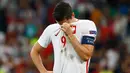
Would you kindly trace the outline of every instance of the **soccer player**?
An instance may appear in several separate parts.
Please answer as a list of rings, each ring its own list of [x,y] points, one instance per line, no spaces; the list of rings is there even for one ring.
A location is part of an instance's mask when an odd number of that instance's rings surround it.
[[[96,38],[97,30],[95,25],[93,21],[87,20],[83,20],[75,18],[74,14],[71,7],[68,3],[63,2],[59,2],[56,6],[54,10],[53,15],[57,23],[52,24],[47,27],[42,34],[39,39],[33,47],[31,51],[31,56],[34,63],[40,72],[41,73],[88,73],[89,64],[91,57],[93,53],[94,47],[94,42]],[[41,58],[39,53],[42,48],[46,48],[50,42],[52,42],[54,49],[54,66],[53,71],[50,71],[46,70],[46,69],[42,63]]]

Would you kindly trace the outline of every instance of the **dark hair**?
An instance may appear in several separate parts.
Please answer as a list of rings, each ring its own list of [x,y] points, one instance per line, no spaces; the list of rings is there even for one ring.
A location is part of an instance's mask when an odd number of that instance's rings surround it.
[[[59,2],[56,6],[53,13],[53,17],[56,19],[54,20],[61,21],[65,19],[71,19],[72,13],[72,9],[70,5],[68,4],[70,3],[63,2]]]

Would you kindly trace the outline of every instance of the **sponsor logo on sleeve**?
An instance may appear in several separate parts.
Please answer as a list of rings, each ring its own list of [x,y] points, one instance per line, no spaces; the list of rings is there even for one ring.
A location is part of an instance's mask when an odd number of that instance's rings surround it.
[[[90,33],[88,34],[97,34],[97,32],[92,30],[88,32]]]

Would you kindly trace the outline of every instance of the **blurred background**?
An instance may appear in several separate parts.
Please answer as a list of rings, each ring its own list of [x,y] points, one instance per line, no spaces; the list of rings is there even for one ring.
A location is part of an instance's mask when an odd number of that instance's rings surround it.
[[[60,0],[0,0],[0,73],[39,73],[38,71],[32,62],[29,53],[33,45],[37,40],[41,34],[44,30],[46,26],[55,22],[55,21],[52,16],[52,13],[55,6]],[[70,3],[72,7],[76,17],[82,19],[89,19],[94,21],[96,25],[98,30],[98,34],[97,39],[95,43],[95,50],[93,56],[91,60],[89,73],[130,73],[130,0],[62,0]],[[48,70],[52,70],[53,66],[53,58],[54,60],[53,52],[53,48],[51,43],[47,48],[42,50],[41,53],[43,60],[44,58],[43,62],[45,66]]]

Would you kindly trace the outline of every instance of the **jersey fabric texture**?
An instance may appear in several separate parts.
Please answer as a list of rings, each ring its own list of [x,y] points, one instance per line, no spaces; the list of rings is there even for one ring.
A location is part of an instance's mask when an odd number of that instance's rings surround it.
[[[38,42],[42,47],[46,48],[50,42],[52,42],[54,50],[54,64],[53,73],[88,73],[88,71],[90,59],[88,61],[84,61],[80,59],[80,58],[74,49],[68,38],[62,30],[60,28],[62,27],[57,23],[53,24],[52,24],[47,27],[42,34],[39,39]],[[96,39],[97,30],[95,25],[93,21],[87,20],[79,20],[76,22],[70,23],[72,24],[71,27],[73,31],[73,33],[81,44],[87,44],[94,45],[94,42]]]

